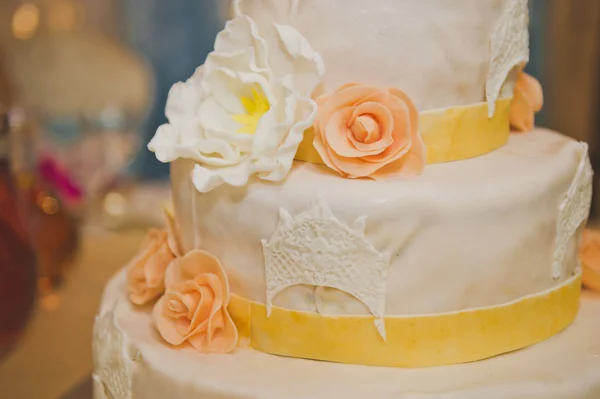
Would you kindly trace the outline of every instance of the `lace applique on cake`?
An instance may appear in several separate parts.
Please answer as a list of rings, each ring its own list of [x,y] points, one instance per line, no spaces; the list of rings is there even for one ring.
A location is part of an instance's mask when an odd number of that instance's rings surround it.
[[[94,327],[93,354],[95,371],[93,377],[95,398],[100,399],[130,399],[132,395],[132,378],[133,368],[139,355],[128,353],[124,344],[123,333],[115,326],[114,311],[109,311],[97,317]]]
[[[563,266],[568,244],[571,239],[580,227],[588,218],[592,199],[592,183],[593,173],[588,154],[588,145],[582,142],[583,154],[573,181],[567,192],[566,198],[560,206],[553,260],[553,278],[559,278],[563,273]]]
[[[271,312],[272,301],[277,294],[289,287],[303,284],[318,287],[328,287],[347,292],[365,304],[376,319],[376,327],[381,336],[385,339],[384,315],[387,277],[390,261],[389,255],[379,252],[365,237],[365,218],[358,218],[350,228],[339,221],[323,201],[316,201],[309,210],[294,217],[282,208],[280,212],[280,220],[277,229],[269,241],[262,240],[266,271],[267,294],[266,303],[268,316]]]
[[[528,29],[529,21],[528,0],[509,0],[506,4],[506,8],[498,24],[491,37],[491,52],[490,69],[486,85],[486,99],[488,103],[489,111],[489,118],[493,117],[495,113],[496,104],[503,86],[509,74],[515,67],[523,64],[529,62],[529,33]]]

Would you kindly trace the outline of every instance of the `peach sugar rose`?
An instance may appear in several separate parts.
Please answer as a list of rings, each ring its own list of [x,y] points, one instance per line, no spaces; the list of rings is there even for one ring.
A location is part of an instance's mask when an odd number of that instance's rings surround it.
[[[127,273],[127,289],[129,298],[132,303],[139,306],[143,306],[154,300],[164,293],[165,287],[164,278],[167,267],[181,253],[180,246],[175,230],[175,222],[172,213],[166,211],[168,225],[168,229],[164,230],[151,229],[148,233],[145,240],[138,253],[126,267]]]
[[[194,250],[173,262],[169,267],[165,276],[166,292],[155,305],[153,313],[153,319],[158,330],[163,339],[172,345],[177,346],[187,343],[202,353],[229,353],[236,347],[238,339],[238,332],[227,310],[230,296],[227,276],[219,260],[209,253],[199,250]]]
[[[510,123],[513,128],[520,132],[527,132],[532,130],[535,123],[535,114],[541,110],[543,106],[543,91],[541,85],[538,80],[523,71],[520,71],[515,87],[513,99],[510,110]]]
[[[377,179],[385,177],[414,175],[422,173],[426,162],[426,150],[418,129],[419,116],[416,107],[406,94],[400,90],[352,84],[341,87],[332,94],[318,98],[318,112],[314,127],[315,135],[314,146],[326,165],[346,178],[361,178],[365,177]]]
[[[595,291],[600,292],[600,232],[593,230],[586,229],[584,231],[580,251],[580,257],[583,271],[582,276],[583,284],[588,288]]]
[[[153,229],[148,232],[146,239],[142,245],[138,254],[130,263],[127,267],[127,288],[130,301],[135,305],[142,306],[152,301],[163,294],[165,288],[164,277],[167,267],[175,258],[168,244],[168,232],[164,231]]]

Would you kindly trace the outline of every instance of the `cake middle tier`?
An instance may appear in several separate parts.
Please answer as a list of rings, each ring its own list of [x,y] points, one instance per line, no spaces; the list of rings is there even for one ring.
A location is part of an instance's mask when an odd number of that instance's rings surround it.
[[[297,162],[285,182],[277,184],[255,180],[242,189],[224,186],[205,194],[197,193],[191,181],[192,162],[181,160],[172,165],[173,200],[184,249],[200,248],[215,254],[223,263],[229,276],[232,292],[249,300],[266,303],[267,285],[262,240],[269,241],[279,228],[281,211],[293,218],[309,210],[317,200],[342,224],[353,226],[364,217],[364,232],[367,240],[376,250],[389,256],[385,304],[385,314],[390,315],[434,314],[502,304],[558,286],[572,276],[577,267],[578,232],[571,235],[557,276],[555,263],[557,234],[570,205],[565,203],[583,162],[587,159],[586,146],[556,133],[539,129],[530,133],[512,136],[506,146],[484,157],[428,167],[423,175],[412,179],[379,181],[342,179],[324,167]],[[320,313],[335,315],[367,315],[370,311],[362,302],[342,291],[327,288],[319,291]],[[285,289],[275,296],[272,304],[284,308],[309,311],[314,310],[315,287],[301,285]]]

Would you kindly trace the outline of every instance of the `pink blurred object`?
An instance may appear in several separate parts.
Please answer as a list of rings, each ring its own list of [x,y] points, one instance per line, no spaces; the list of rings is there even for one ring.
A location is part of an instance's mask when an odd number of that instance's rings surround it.
[[[47,185],[64,201],[69,205],[75,205],[80,203],[83,199],[83,190],[65,170],[59,165],[57,161],[48,156],[41,156],[38,165],[38,171],[40,179]]]

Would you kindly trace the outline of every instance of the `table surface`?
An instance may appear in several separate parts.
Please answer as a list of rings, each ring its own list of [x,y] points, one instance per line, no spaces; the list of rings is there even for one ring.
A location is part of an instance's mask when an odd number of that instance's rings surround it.
[[[87,379],[92,371],[91,341],[94,318],[104,287],[112,275],[126,263],[136,251],[144,236],[142,229],[124,232],[107,234],[96,232],[84,234],[80,254],[63,287],[54,294],[42,299],[22,339],[17,346],[0,364],[0,387],[4,398],[18,399],[22,398],[49,399],[61,398]]]

